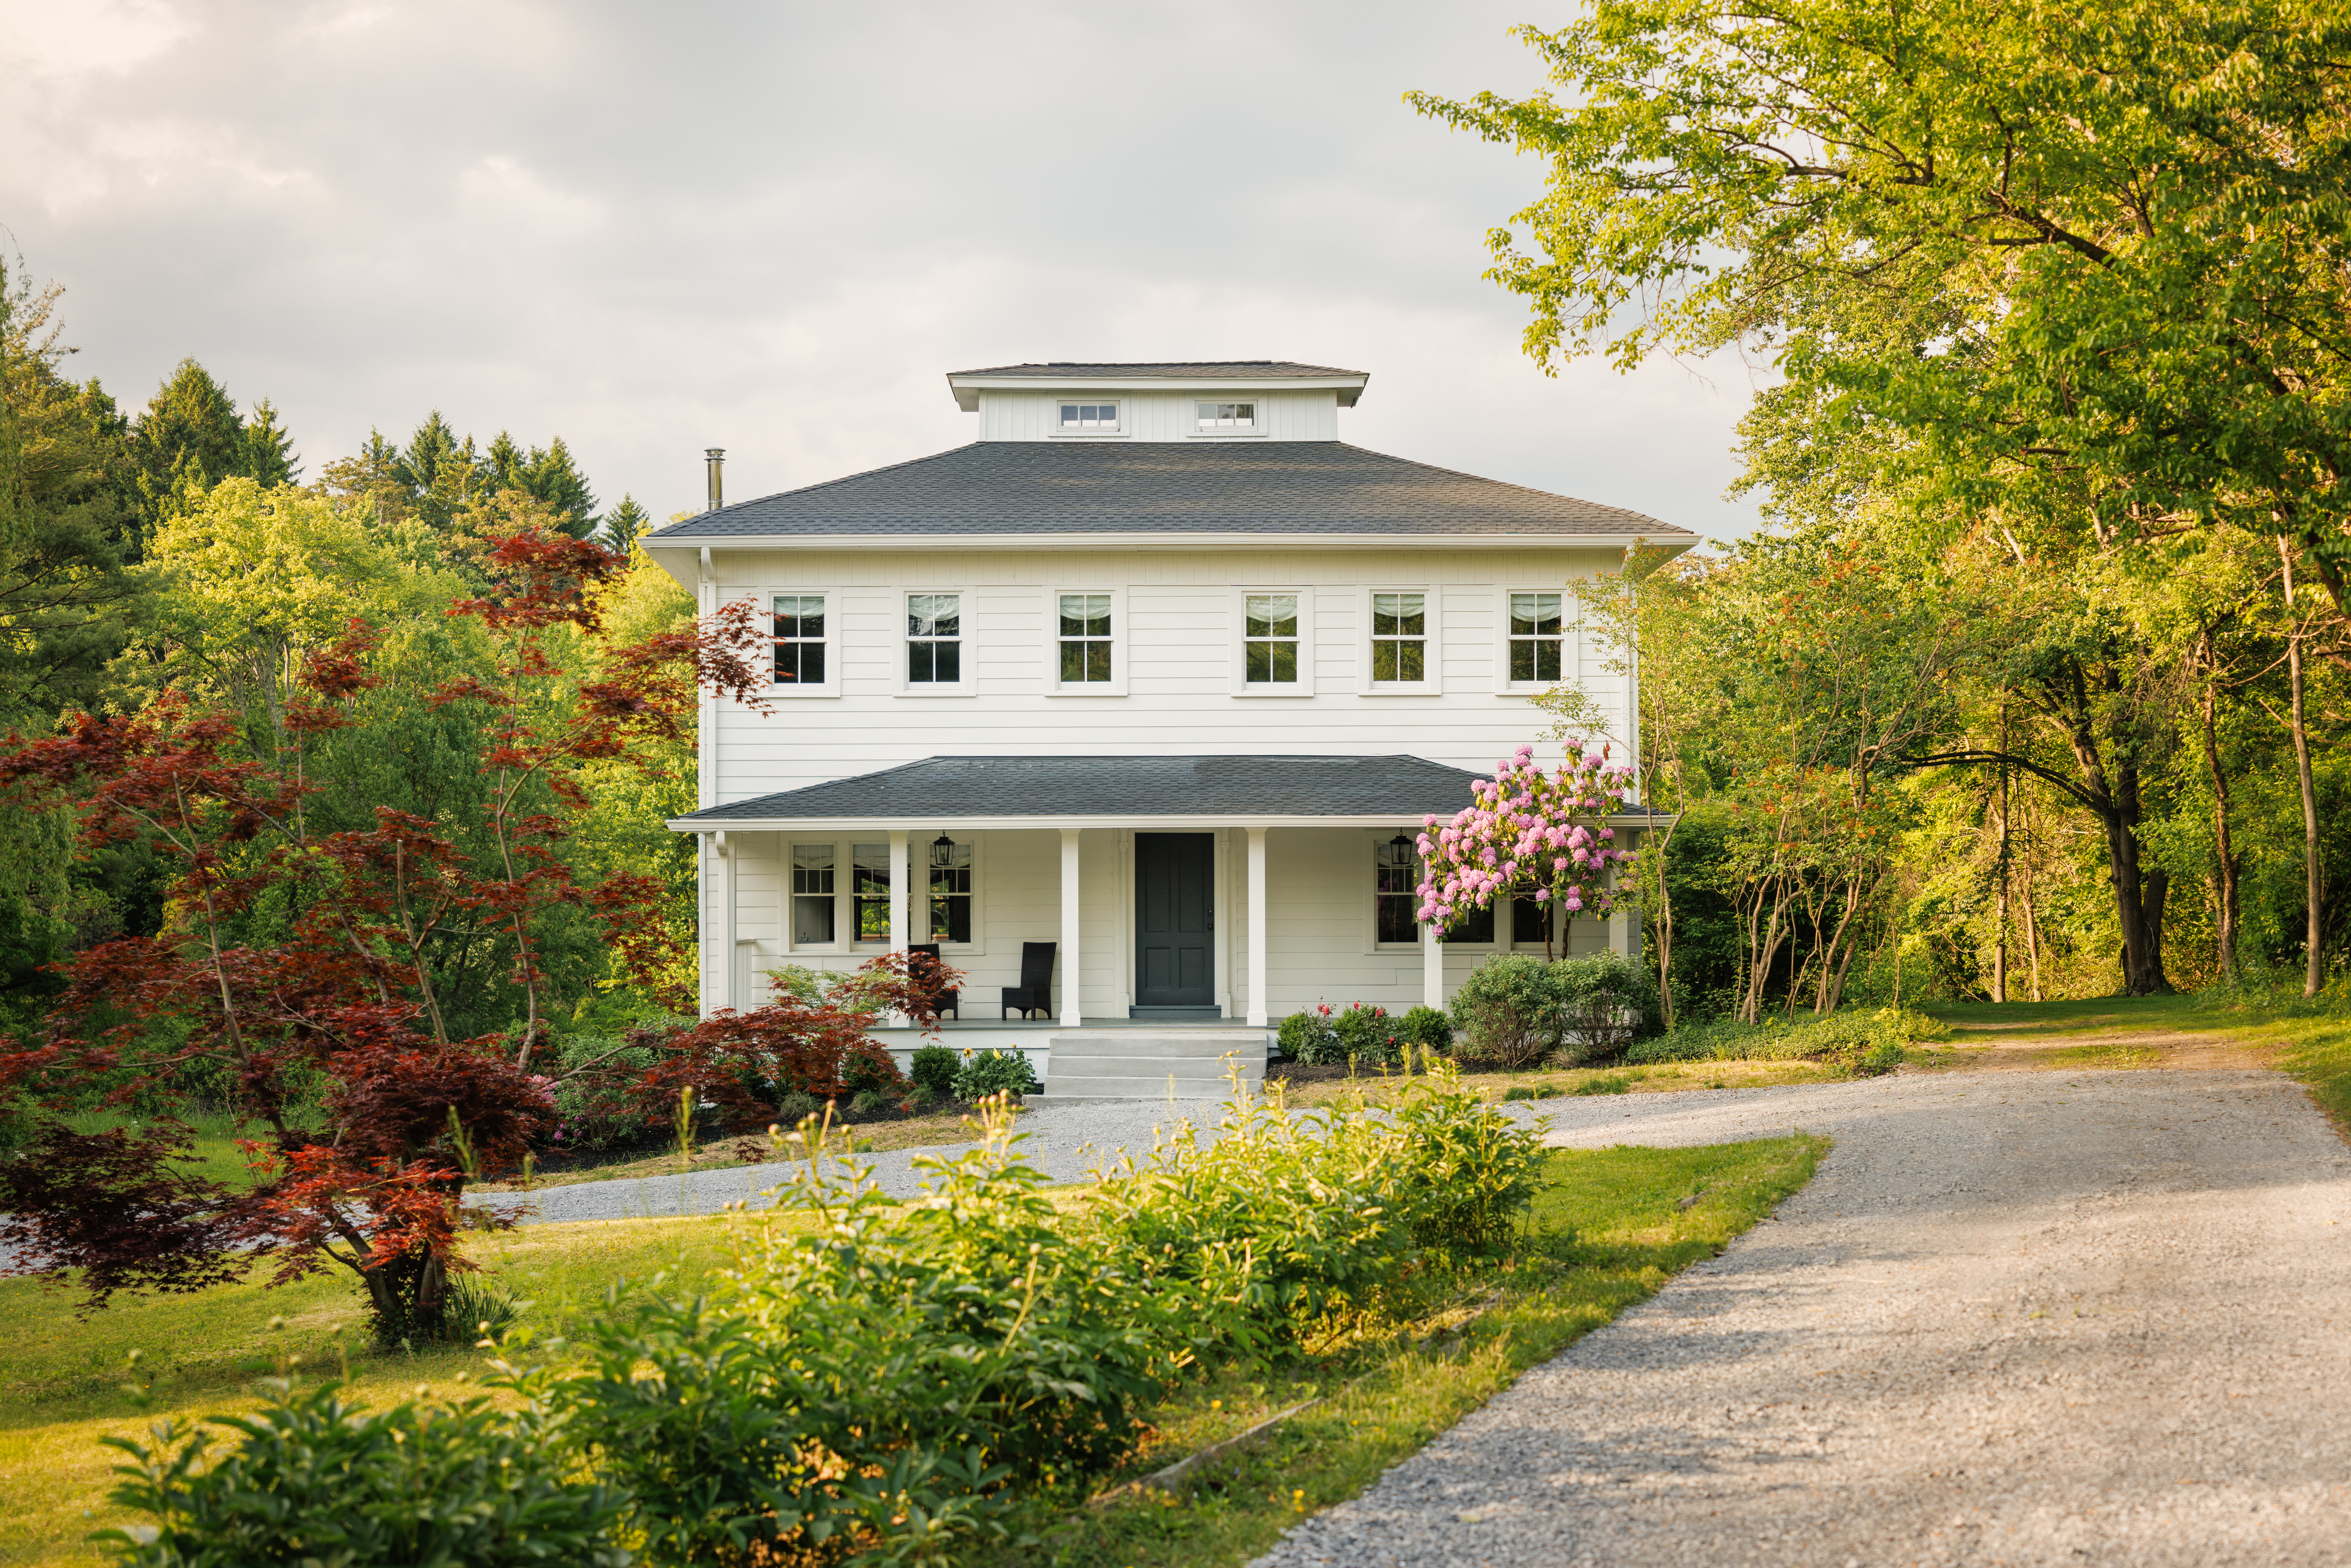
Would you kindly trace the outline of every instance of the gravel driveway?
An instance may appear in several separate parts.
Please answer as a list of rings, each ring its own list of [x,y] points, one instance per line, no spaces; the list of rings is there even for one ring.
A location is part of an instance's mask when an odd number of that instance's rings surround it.
[[[1896,1077],[1842,1085],[1542,1103],[1561,1145],[1713,1144],[1804,1128],[1837,1140],[1814,1183],[1731,1248],[1539,1369],[1351,1501],[1303,1523],[1260,1562],[1270,1564],[2072,1564],[2351,1563],[2351,1156],[2295,1083],[2267,1072],[2150,1071]]]

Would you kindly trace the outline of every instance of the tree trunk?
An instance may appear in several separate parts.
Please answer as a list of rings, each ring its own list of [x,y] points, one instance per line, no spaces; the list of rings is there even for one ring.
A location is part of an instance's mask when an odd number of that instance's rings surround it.
[[[2007,970],[2010,922],[2010,800],[2011,773],[2004,758],[2009,747],[2006,705],[2003,701],[2000,717],[2001,761],[1999,766],[1998,843],[1998,883],[1991,1000],[2001,1005],[2008,1001]]]
[[[2217,675],[2209,632],[2203,639],[2203,653],[2208,671],[2202,703],[2202,737],[2214,802],[2214,825],[2216,857],[2215,894],[2218,909],[2217,956],[2219,972],[2223,979],[2233,983],[2238,977],[2237,956],[2239,916],[2239,869],[2231,842],[2228,783],[2220,763],[2216,735]]]
[[[2325,956],[2323,939],[2323,886],[2318,816],[2306,728],[2301,628],[2293,622],[2294,593],[2292,559],[2282,538],[2279,548],[2283,567],[2283,586],[2289,622],[2287,643],[2290,686],[2292,734],[2297,764],[2305,840],[2305,997],[2316,997],[2325,981]]]
[[[2022,904],[2022,915],[2027,943],[2030,966],[2032,999],[2037,1003],[2043,999],[2041,956],[2032,883],[2028,876]]]

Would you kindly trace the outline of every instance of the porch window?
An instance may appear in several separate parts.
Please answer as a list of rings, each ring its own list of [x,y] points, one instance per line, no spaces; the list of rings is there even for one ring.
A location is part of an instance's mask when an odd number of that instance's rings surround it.
[[[1059,601],[1060,679],[1063,684],[1110,683],[1113,679],[1112,623],[1112,596],[1107,593],[1061,594]]]
[[[917,593],[907,596],[907,665],[909,685],[956,685],[961,682],[960,639],[960,595],[952,593]]]
[[[1246,682],[1250,685],[1294,685],[1298,683],[1299,633],[1298,596],[1294,594],[1246,595],[1245,600],[1244,658]]]
[[[1372,678],[1375,684],[1420,683],[1426,679],[1426,616],[1425,594],[1398,592],[1373,594],[1372,644]]]
[[[793,943],[797,946],[828,945],[836,942],[835,848],[828,843],[795,843],[792,847]]]
[[[1527,895],[1512,898],[1512,941],[1514,946],[1541,946],[1545,944],[1552,905],[1547,902],[1539,902]]]
[[[1562,678],[1562,621],[1561,594],[1512,592],[1510,597],[1510,679],[1513,682],[1555,682]]]
[[[1468,910],[1458,914],[1449,927],[1439,937],[1439,941],[1468,944],[1490,944],[1494,941],[1496,923],[1493,906],[1489,904],[1484,907]]]
[[[1256,412],[1254,402],[1200,402],[1196,404],[1196,428],[1203,433],[1218,434],[1254,434],[1257,428]]]
[[[944,834],[931,845],[929,880],[929,937],[933,942],[968,943],[971,939],[972,886],[972,845],[968,841],[957,843]]]
[[[890,937],[891,894],[890,848],[886,842],[852,845],[852,895],[855,939],[859,943],[886,944]]]
[[[773,599],[773,680],[776,685],[797,686],[822,685],[825,682],[825,597],[820,594],[779,594]]]
[[[1375,942],[1382,944],[1414,944],[1420,939],[1415,914],[1419,900],[1416,892],[1419,860],[1414,841],[1400,834],[1397,838],[1376,843],[1374,850],[1375,901]]]

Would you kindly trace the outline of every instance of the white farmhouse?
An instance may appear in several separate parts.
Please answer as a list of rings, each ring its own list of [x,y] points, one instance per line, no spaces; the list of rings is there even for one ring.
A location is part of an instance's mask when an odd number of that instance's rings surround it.
[[[1542,945],[1544,912],[1530,902],[1437,943],[1415,925],[1413,832],[1469,802],[1469,782],[1545,726],[1526,697],[1562,679],[1579,682],[1632,735],[1634,694],[1578,634],[1568,580],[1616,570],[1635,541],[1687,546],[1694,536],[1635,513],[1415,463],[1342,443],[1338,419],[1364,395],[1365,373],[1283,361],[1022,365],[950,374],[951,393],[979,426],[971,444],[864,474],[711,510],[651,535],[650,551],[711,610],[749,595],[773,618],[771,713],[712,699],[703,713],[699,810],[669,824],[703,845],[703,1009],[758,1006],[776,966],[849,969],[878,951],[927,943],[965,976],[952,1028],[989,1029],[1043,1064],[1051,1094],[1201,1092],[1224,1050],[1260,1058],[1266,1026],[1314,1003],[1437,1004],[1486,954]],[[1624,918],[1564,922],[1567,948],[1633,950],[1638,934]]]

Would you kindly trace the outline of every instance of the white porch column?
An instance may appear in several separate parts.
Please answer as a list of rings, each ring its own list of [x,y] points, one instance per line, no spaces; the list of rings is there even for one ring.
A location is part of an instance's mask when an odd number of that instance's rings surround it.
[[[1080,907],[1081,871],[1080,830],[1072,827],[1061,828],[1061,932],[1059,955],[1062,1004],[1061,1011],[1061,1027],[1075,1029],[1081,1026],[1081,993],[1080,947],[1083,928]]]
[[[898,952],[905,951],[911,938],[910,901],[909,831],[903,829],[889,831],[890,922],[889,950]]]
[[[715,835],[716,847],[722,860],[721,895],[724,904],[721,928],[723,948],[720,1006],[741,1009],[744,1000],[738,994],[738,882],[737,862],[727,833],[722,830]]]
[[[1268,1025],[1267,977],[1268,930],[1267,924],[1266,828],[1249,827],[1247,831],[1248,967],[1248,1023],[1254,1028]]]
[[[1437,924],[1427,923],[1420,926],[1423,964],[1424,1005],[1440,1010],[1446,1006],[1443,967],[1444,952]]]

